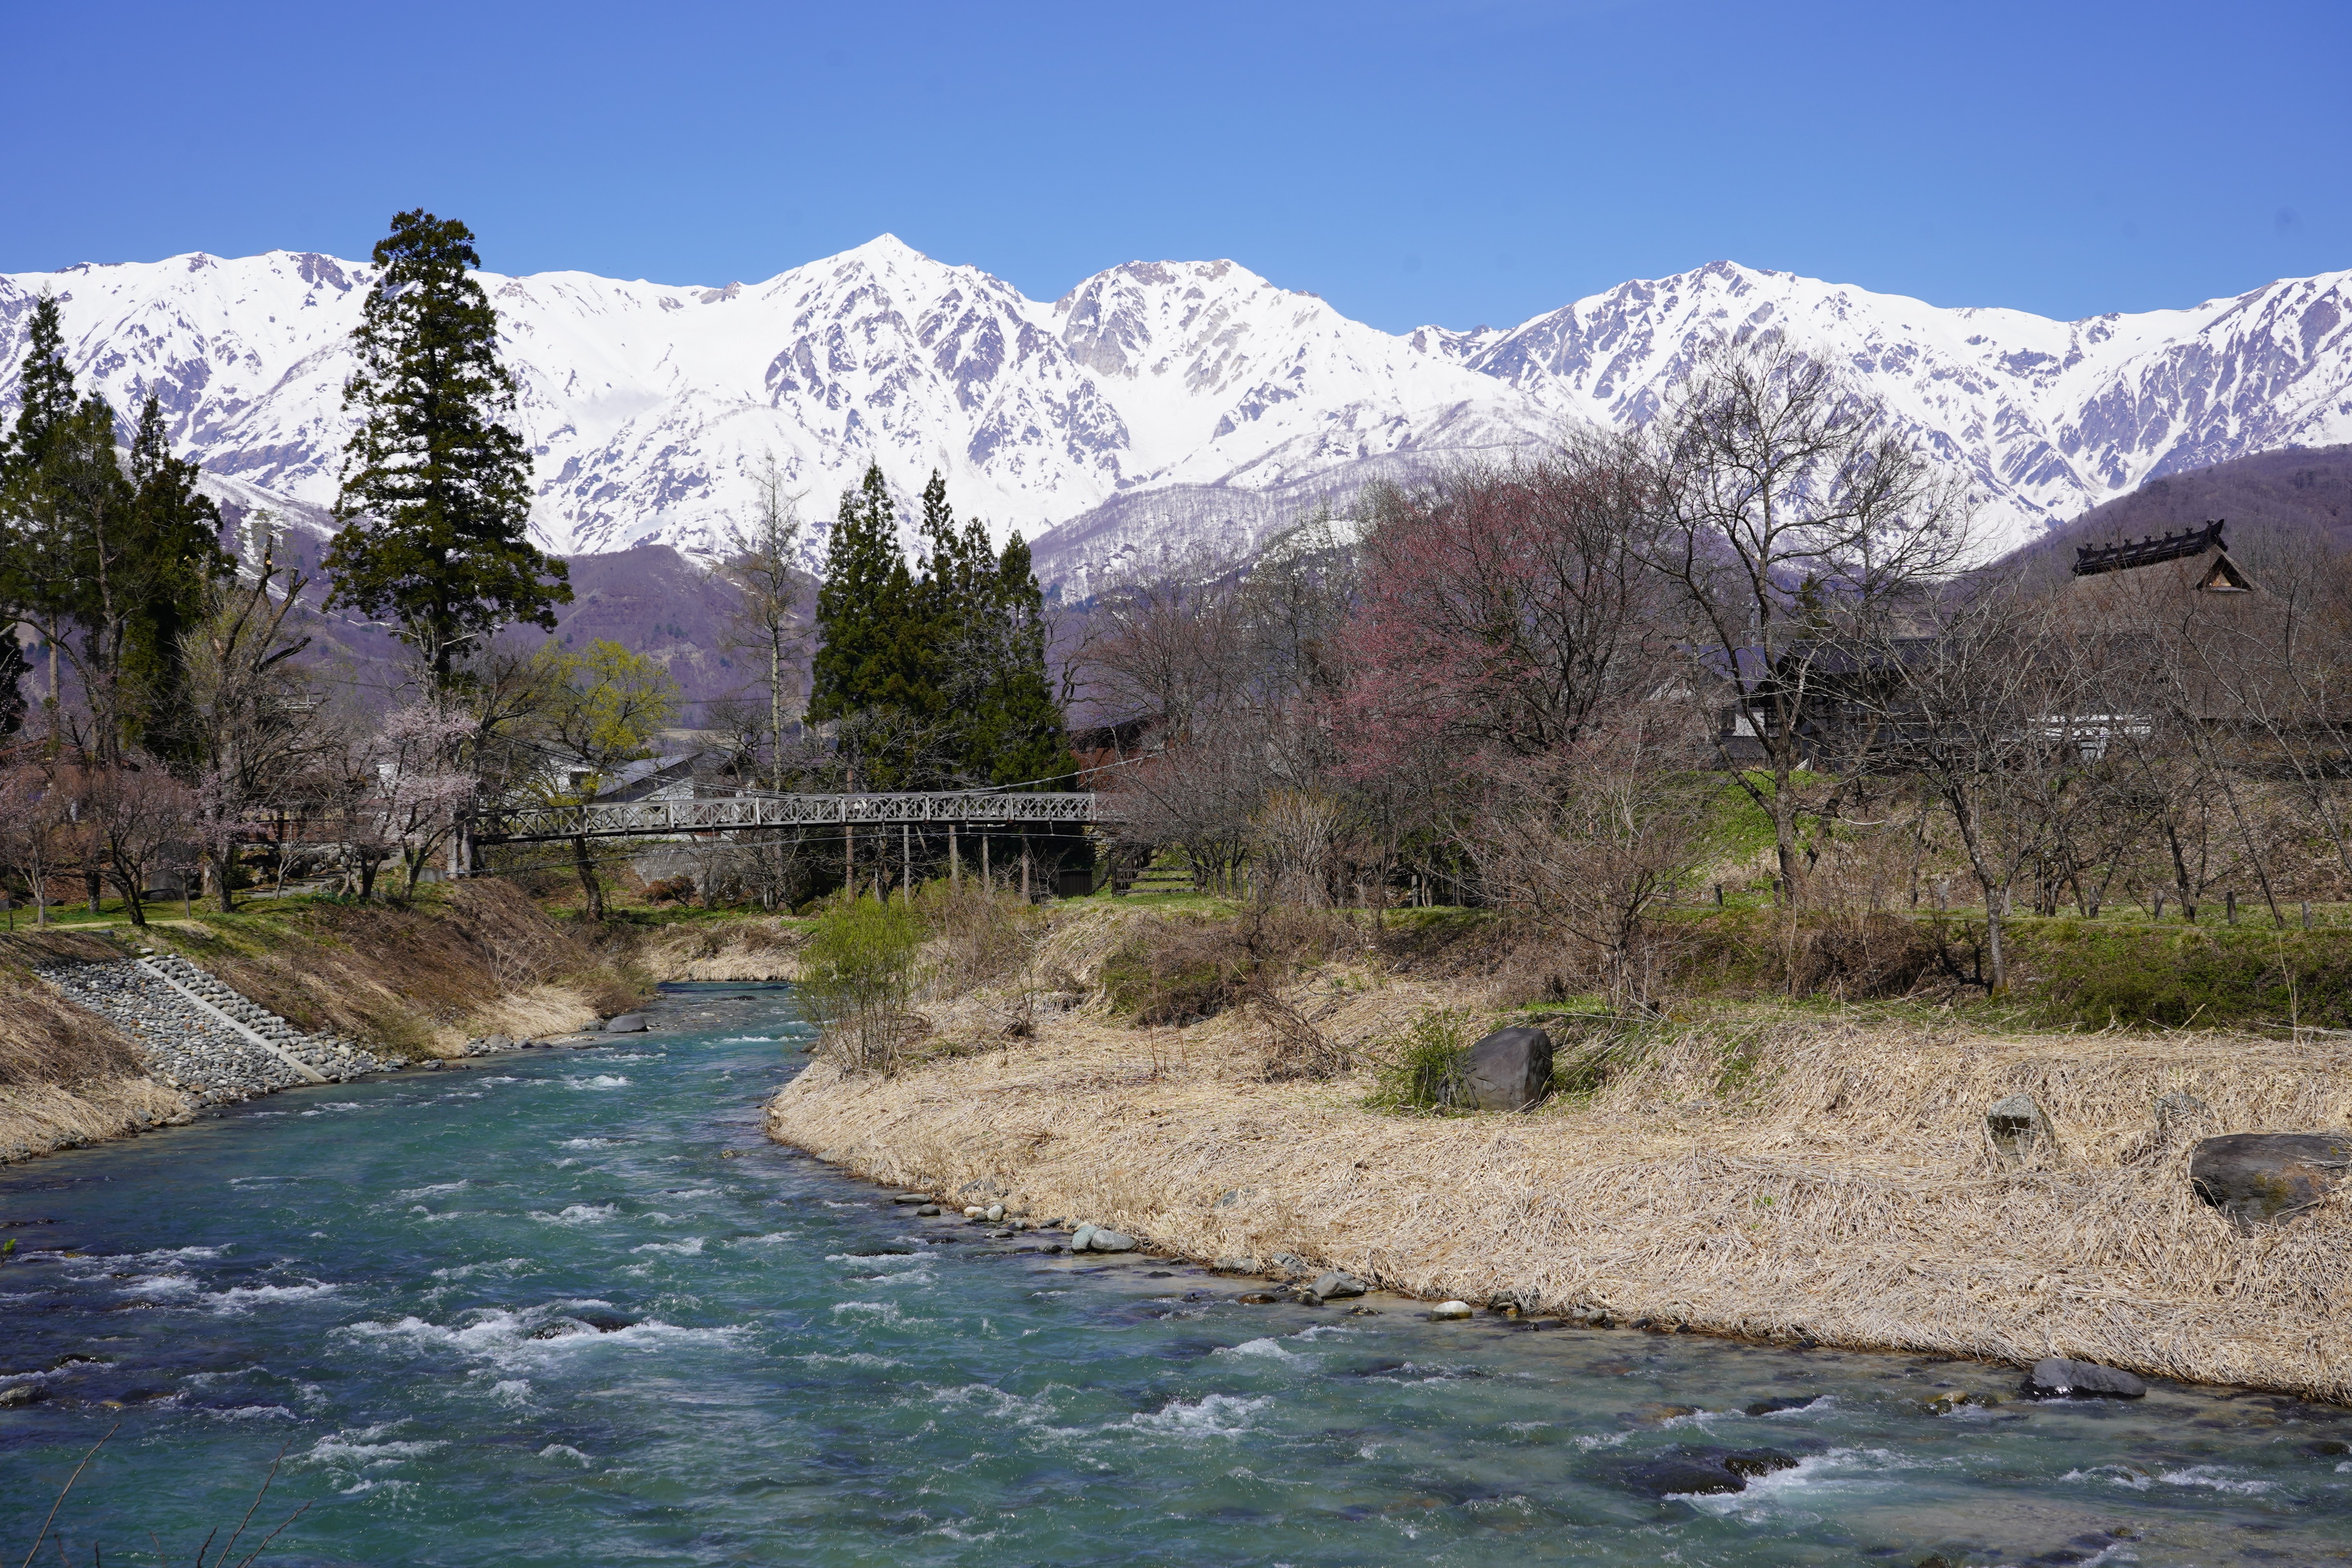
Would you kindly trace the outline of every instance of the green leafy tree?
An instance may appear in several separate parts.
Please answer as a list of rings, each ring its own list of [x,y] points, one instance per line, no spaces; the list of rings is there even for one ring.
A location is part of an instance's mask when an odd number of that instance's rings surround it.
[[[497,356],[495,311],[472,271],[480,266],[467,226],[418,210],[397,215],[372,258],[381,271],[352,336],[361,365],[346,384],[344,403],[362,421],[347,447],[336,515],[348,523],[334,538],[323,564],[335,580],[330,604],[396,618],[439,691],[449,685],[459,649],[517,620],[553,629],[553,606],[571,600],[566,564],[541,552],[528,539],[530,459],[521,437],[503,421],[514,411],[515,384]]]
[[[555,763],[541,787],[551,805],[583,807],[612,786],[624,765],[650,757],[659,731],[676,712],[679,691],[664,666],[614,641],[598,638],[584,653],[571,653],[549,645],[535,659],[545,696],[541,715]],[[602,921],[605,912],[604,895],[583,836],[572,838],[575,871],[581,881],[590,921]]]

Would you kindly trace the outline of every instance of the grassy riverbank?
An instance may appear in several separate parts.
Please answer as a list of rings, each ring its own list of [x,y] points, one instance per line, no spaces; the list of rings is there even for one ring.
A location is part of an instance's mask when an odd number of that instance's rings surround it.
[[[2025,1360],[2058,1352],[2160,1375],[2352,1400],[2352,1215],[2339,1200],[2277,1229],[2242,1235],[2192,1196],[2185,1168],[2195,1138],[2221,1131],[2309,1131],[2352,1122],[2352,1043],[2305,1032],[2055,1028],[2055,988],[1990,1005],[1922,973],[1908,1002],[1774,1001],[1725,973],[1685,998],[1673,1023],[1627,1028],[1571,1025],[1566,1092],[1528,1115],[1408,1115],[1372,1110],[1383,1070],[1416,1023],[1440,1017],[1473,1034],[1559,989],[1543,952],[1522,951],[1474,919],[1432,917],[1373,942],[1362,929],[1291,945],[1265,1002],[1236,977],[1186,1026],[1138,1026],[1157,986],[1185,982],[1215,993],[1215,951],[1134,910],[1092,906],[1063,910],[1020,971],[925,1004],[930,1036],[897,1075],[848,1074],[820,1061],[771,1104],[770,1133],[885,1183],[950,1192],[981,1183],[1032,1213],[1103,1220],[1198,1259],[1294,1255],[1406,1291],[1738,1335]],[[2024,1168],[2005,1163],[1985,1136],[1984,1107],[2021,1089],[2034,1094],[2056,1123],[2061,1149]],[[1271,1078],[1297,1061],[1301,1022],[1348,1070],[1323,1079]],[[2154,1100],[2185,1092],[2210,1108],[2197,1124],[2158,1129]],[[2228,944],[2231,936],[2161,931],[2114,941]]]
[[[500,1033],[516,1038],[565,1032],[631,1006],[656,978],[732,959],[773,941],[773,921],[737,921],[715,933],[648,920],[623,921],[594,930],[549,912],[505,882],[487,881],[436,889],[407,906],[320,900],[251,900],[231,914],[199,910],[153,914],[144,929],[94,919],[0,935],[0,1148],[40,1152],[185,1119],[191,1108],[182,1095],[148,1078],[135,1044],[107,1021],[68,1002],[34,974],[35,966],[56,960],[125,961],[147,947],[188,957],[244,994],[306,1031],[344,1034],[385,1053],[417,1059],[459,1055],[469,1037]]]

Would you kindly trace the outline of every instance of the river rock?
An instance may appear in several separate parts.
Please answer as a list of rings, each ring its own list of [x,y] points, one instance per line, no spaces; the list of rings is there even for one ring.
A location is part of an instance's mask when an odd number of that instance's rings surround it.
[[[1996,1102],[1986,1110],[1987,1129],[1997,1150],[2011,1162],[2022,1162],[2037,1151],[2056,1148],[2055,1131],[2044,1112],[2031,1094],[2019,1092]]]
[[[1652,1497],[1723,1494],[1744,1490],[1750,1479],[1796,1467],[1796,1458],[1772,1449],[1726,1450],[1718,1448],[1691,1447],[1675,1449],[1656,1458],[1636,1461],[1625,1467],[1622,1474],[1630,1489]]]
[[[934,1203],[921,1205],[914,1210],[918,1217],[934,1217],[940,1215],[941,1212],[940,1206]]]
[[[613,1018],[604,1025],[605,1033],[619,1034],[643,1032],[648,1027],[646,1016],[640,1014],[625,1014]]]
[[[2131,1373],[2085,1362],[2063,1358],[2046,1358],[2035,1363],[2026,1378],[2025,1392],[2035,1397],[2088,1397],[2140,1398],[2147,1394],[2147,1384]]]
[[[1097,1226],[1089,1223],[1080,1225],[1073,1233],[1068,1247],[1072,1253],[1083,1252],[1090,1248]]]
[[[933,1201],[929,1194],[918,1193],[901,1193],[894,1195],[891,1201],[894,1205],[919,1205],[929,1204]]]
[[[1513,1026],[1493,1032],[1470,1047],[1466,1078],[1469,1104],[1479,1110],[1517,1111],[1536,1106],[1549,1091],[1554,1047],[1548,1032],[1534,1026]]]
[[[36,1384],[19,1384],[0,1390],[0,1408],[27,1405],[43,1398],[43,1390]]]
[[[1316,1271],[1306,1261],[1296,1255],[1286,1252],[1276,1253],[1269,1261],[1269,1271],[1289,1278],[1311,1274]]]
[[[1474,1314],[1474,1309],[1465,1301],[1455,1300],[1438,1303],[1429,1311],[1429,1317],[1434,1321],[1455,1321],[1470,1319]]]
[[[2336,1184],[2352,1161],[2352,1133],[2231,1134],[2204,1139],[2197,1144],[2190,1162],[2190,1182],[2199,1197],[2244,1226],[2285,1222],[2320,1202]]]
[[[1118,1253],[1136,1250],[1138,1244],[1135,1239],[1122,1233],[1101,1227],[1095,1227],[1089,1237],[1087,1246],[1089,1250],[1107,1253]]]
[[[1316,1279],[1310,1289],[1315,1296],[1322,1300],[1359,1297],[1366,1293],[1366,1287],[1353,1277],[1344,1272],[1336,1270],[1324,1273]]]

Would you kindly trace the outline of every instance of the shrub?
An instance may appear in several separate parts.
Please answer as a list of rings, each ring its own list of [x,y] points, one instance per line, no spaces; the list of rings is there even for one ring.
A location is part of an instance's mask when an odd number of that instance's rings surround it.
[[[818,1050],[845,1068],[888,1072],[896,1069],[902,1048],[916,1033],[908,1005],[916,975],[916,961],[926,933],[919,913],[904,903],[856,898],[835,905],[820,917],[803,952],[800,991],[824,1031]]]
[[[1439,1009],[1421,1016],[1395,1043],[1395,1053],[1381,1072],[1377,1087],[1365,1101],[1368,1108],[1395,1111],[1441,1114],[1468,1104],[1468,1064],[1471,1041],[1471,1018],[1465,1012]]]
[[[985,985],[1020,969],[1027,961],[1043,913],[1014,893],[986,889],[974,879],[959,887],[940,880],[927,885],[918,893],[917,909],[932,939],[933,983],[947,994],[960,994]]]
[[[645,888],[643,897],[647,903],[685,902],[692,899],[696,892],[695,878],[682,874],[650,882]]]
[[[1113,1008],[1142,1025],[1181,1025],[1207,1018],[1288,980],[1301,965],[1329,955],[1344,929],[1336,916],[1262,905],[1233,918],[1157,918],[1139,921],[1102,963],[1101,980]]]

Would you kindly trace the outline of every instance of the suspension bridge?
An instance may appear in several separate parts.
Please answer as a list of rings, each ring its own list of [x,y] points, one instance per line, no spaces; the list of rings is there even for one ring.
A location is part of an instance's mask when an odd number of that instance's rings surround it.
[[[747,791],[724,795],[607,801],[506,809],[477,819],[467,836],[477,844],[545,842],[578,838],[690,837],[762,829],[940,825],[1013,828],[1108,823],[1123,819],[1119,801],[1092,793],[919,792],[843,794],[787,794]]]

